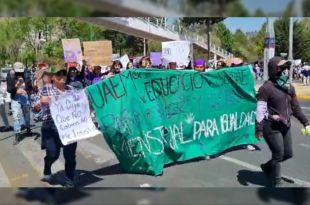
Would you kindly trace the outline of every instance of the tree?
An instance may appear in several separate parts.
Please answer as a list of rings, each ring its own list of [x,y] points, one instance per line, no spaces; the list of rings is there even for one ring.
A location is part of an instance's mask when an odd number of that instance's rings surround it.
[[[289,36],[289,18],[285,17],[283,18],[281,18],[276,21],[275,20],[274,26],[276,42],[275,53],[276,56],[280,56],[281,53],[286,53],[288,54]]]
[[[266,31],[267,23],[264,23],[259,31],[256,36],[251,39],[251,42],[253,42],[255,47],[254,48],[256,54],[258,58],[262,58],[264,53],[264,42]]]
[[[228,13],[232,16],[242,17],[246,17],[250,16],[250,14],[240,1],[237,1],[235,2],[228,7]]]
[[[223,22],[217,24],[217,28],[216,33],[220,40],[220,45],[221,47],[229,52],[233,51],[232,50],[232,48],[233,40],[232,35],[230,31]]]
[[[254,14],[255,17],[262,17],[266,16],[264,12],[260,9],[257,9]]]

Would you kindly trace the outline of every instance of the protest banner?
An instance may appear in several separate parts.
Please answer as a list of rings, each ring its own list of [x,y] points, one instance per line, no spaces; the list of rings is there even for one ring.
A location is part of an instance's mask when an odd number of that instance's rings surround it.
[[[82,51],[80,42],[81,41],[77,38],[73,39],[62,39],[62,42],[64,54],[64,58],[65,62],[70,63],[75,62],[79,62],[83,60]]]
[[[84,57],[89,61],[91,65],[102,65],[100,66],[106,65],[110,65],[112,61],[112,42],[110,41],[86,41],[88,42],[83,42],[84,52]]]
[[[162,53],[160,52],[152,52],[150,53],[150,57],[152,64],[152,66],[160,66],[158,65],[162,64],[162,58],[161,60],[162,56]]]
[[[75,91],[73,92],[69,92],[59,96],[54,97],[51,102],[50,106],[51,114],[59,133],[60,139],[64,146],[76,142],[80,140],[89,138],[94,137],[100,134],[100,132],[95,126],[91,119],[88,98],[83,90],[79,91]]]
[[[232,147],[245,144],[256,144],[257,140],[254,135],[255,131],[255,121],[256,101],[254,83],[249,67],[240,67],[212,71],[204,73],[193,71],[182,71],[153,69],[129,70],[87,88],[86,92],[95,111],[97,119],[104,137],[118,159],[122,168],[127,172],[157,175],[162,174],[164,165],[178,161],[183,161],[198,157],[218,154]]]
[[[177,63],[177,67],[179,68],[183,66],[188,66],[189,62],[190,62],[191,48],[191,43],[187,41],[171,41],[169,42],[162,42],[162,56],[163,62],[166,66],[169,62],[175,62]]]

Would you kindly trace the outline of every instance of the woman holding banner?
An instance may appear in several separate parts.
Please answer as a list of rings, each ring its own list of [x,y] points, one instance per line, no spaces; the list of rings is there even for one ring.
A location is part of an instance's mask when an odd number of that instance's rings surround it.
[[[279,57],[275,57],[270,60],[268,64],[269,80],[265,82],[259,90],[256,116],[257,120],[256,127],[256,138],[264,138],[272,153],[272,158],[266,163],[261,165],[262,170],[266,176],[269,186],[274,187],[281,186],[281,165],[279,164],[293,157],[291,129],[291,115],[297,118],[303,125],[308,132],[310,132],[310,125],[309,121],[302,111],[299,104],[294,87],[290,84],[288,84],[288,73],[290,66],[290,62],[286,61]]]
[[[40,99],[41,105],[43,112],[43,122],[41,130],[42,134],[42,148],[46,150],[46,155],[44,159],[44,177],[40,180],[46,182],[51,182],[52,175],[51,171],[51,167],[54,162],[59,158],[61,148],[63,148],[63,152],[65,161],[65,171],[66,177],[64,185],[66,187],[74,187],[74,177],[76,166],[76,153],[77,143],[70,144],[66,146],[62,145],[57,128],[56,127],[50,112],[49,104],[53,96],[56,96],[74,88],[66,85],[66,79],[67,71],[63,68],[52,67],[47,71],[45,71],[44,77],[46,82],[49,75],[51,78],[52,84],[46,84],[40,91]]]

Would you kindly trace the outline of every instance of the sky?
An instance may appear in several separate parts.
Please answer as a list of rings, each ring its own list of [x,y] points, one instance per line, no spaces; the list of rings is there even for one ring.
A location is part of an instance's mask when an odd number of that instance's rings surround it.
[[[257,9],[259,8],[265,12],[269,13],[270,12],[275,12],[280,10],[283,11],[287,8],[288,4],[291,0],[241,0],[241,1],[249,11],[253,12]]]
[[[262,17],[263,18],[257,18],[245,17],[241,18],[235,17],[229,17],[224,20],[224,23],[228,28],[231,32],[235,32],[238,29],[243,30],[241,31],[246,32],[259,31],[264,23],[266,22],[266,18]]]

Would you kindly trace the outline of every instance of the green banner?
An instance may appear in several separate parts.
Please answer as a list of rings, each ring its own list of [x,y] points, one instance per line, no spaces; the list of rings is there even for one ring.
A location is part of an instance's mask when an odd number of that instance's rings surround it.
[[[157,175],[162,174],[165,165],[178,161],[183,161],[198,157],[214,155],[222,152],[231,147],[244,144],[256,144],[257,140],[254,135],[256,102],[254,85],[254,81],[249,68],[246,66],[237,68],[230,68],[202,73],[194,71],[187,71],[147,69],[139,69],[129,70],[89,87],[86,92],[94,109],[102,132],[107,142],[117,157],[122,168],[127,172]]]

